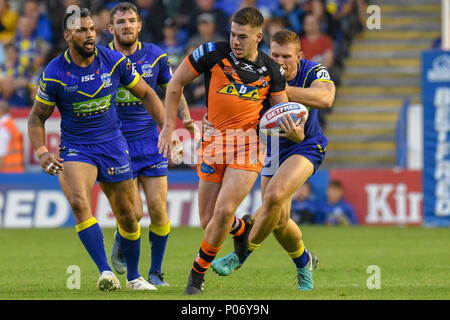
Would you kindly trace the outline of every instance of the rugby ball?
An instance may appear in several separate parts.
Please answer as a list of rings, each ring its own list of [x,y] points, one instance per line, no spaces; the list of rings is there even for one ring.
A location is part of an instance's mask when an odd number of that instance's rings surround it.
[[[303,105],[299,103],[293,102],[284,102],[271,107],[263,114],[260,120],[260,129],[266,130],[268,135],[275,135],[283,132],[279,125],[281,118],[285,115],[290,115],[296,125],[300,125],[303,121],[307,121],[308,115],[308,109]]]

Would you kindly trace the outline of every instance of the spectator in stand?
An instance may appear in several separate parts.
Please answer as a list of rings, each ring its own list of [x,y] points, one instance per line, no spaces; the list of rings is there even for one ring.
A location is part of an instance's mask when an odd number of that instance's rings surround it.
[[[197,18],[197,27],[198,33],[189,39],[187,46],[188,48],[197,47],[202,44],[209,42],[213,42],[222,41],[226,39],[216,32],[216,24],[215,19],[213,14],[207,13],[201,13]]]
[[[178,32],[178,28],[172,18],[167,18],[164,25],[163,32],[164,38],[162,42],[157,44],[163,51],[167,53],[171,65],[175,70],[183,58],[185,49],[185,47],[182,43]]]
[[[167,17],[166,10],[162,0],[134,0],[141,18],[143,27],[139,36],[139,40],[142,42],[150,42],[157,43],[163,41],[164,36],[162,31],[164,26],[164,22]]]
[[[18,15],[13,11],[10,8],[9,2],[6,0],[0,0],[0,44],[4,44],[9,42],[15,37],[16,31],[16,27],[18,19]]]
[[[84,3],[82,5],[81,0],[42,0],[45,4],[47,11],[52,13],[49,16],[51,28],[54,32],[53,37],[53,43],[48,53],[46,63],[42,64],[44,65],[51,59],[62,53],[67,47],[67,44],[63,37],[63,32],[60,32],[62,25],[62,18],[66,13],[68,6],[75,5],[79,7],[82,7]]]
[[[18,130],[13,119],[9,113],[9,105],[4,101],[0,99],[0,173],[20,173],[24,172],[23,140],[22,134]]]
[[[327,202],[319,205],[316,214],[316,223],[320,224],[335,225],[357,225],[358,223],[355,212],[351,204],[344,200],[343,195],[343,187],[340,181],[334,180],[329,183],[327,190]]]
[[[27,68],[19,64],[19,59],[18,50],[13,43],[9,43],[4,46],[5,56],[5,62],[0,67],[0,88],[1,92],[0,94],[2,99],[8,102],[8,104],[14,107],[29,107],[31,103],[29,88],[29,81],[31,76]]]
[[[310,0],[308,7],[308,12],[316,17],[319,23],[319,27],[321,32],[326,34],[335,40],[337,39],[339,32],[340,34],[339,24],[335,18],[326,10],[324,5],[323,0]]]
[[[314,61],[320,63],[329,69],[333,66],[334,61],[333,42],[330,36],[326,35],[320,31],[319,22],[316,16],[312,14],[307,14],[304,20],[304,35],[301,39],[301,46],[305,59]]]
[[[95,15],[94,13],[93,19],[95,24],[96,32],[96,44],[102,45],[104,46],[108,46],[111,41],[113,40],[113,36],[108,30],[108,26],[110,22],[110,11],[106,8],[101,8]]]
[[[19,62],[20,66],[28,70],[32,74],[38,70],[46,61],[46,56],[50,48],[50,44],[41,39],[36,36],[36,19],[31,17],[21,16],[19,19],[16,36],[14,41],[18,48],[19,52]]]
[[[306,182],[294,193],[291,204],[291,218],[298,224],[313,224],[315,220],[315,216],[317,205],[314,199],[314,195],[312,193],[310,183]]]
[[[36,37],[37,37],[48,43],[49,47],[53,42],[53,33],[50,19],[47,12],[45,7],[40,5],[38,0],[26,0],[23,11],[23,16],[24,16],[33,20],[36,21],[36,26],[35,33]]]
[[[287,29],[295,32],[300,35],[302,32],[302,22],[305,12],[298,2],[297,0],[279,0],[279,4],[277,8],[272,12],[273,16],[277,17],[281,17],[283,19]]]
[[[214,16],[216,24],[216,32],[223,37],[228,39],[229,35],[229,18],[221,9],[215,8],[215,0],[196,0],[196,5],[191,14],[189,20],[188,30],[189,32],[189,37],[194,36],[197,32],[197,19],[201,14],[206,13],[212,14]]]
[[[260,44],[260,48],[264,53],[268,54],[270,45],[270,40],[273,34],[286,28],[284,21],[285,20],[281,17],[280,17],[267,16],[263,18],[265,19],[263,27],[263,39]]]
[[[271,12],[277,8],[278,2],[273,0],[216,0],[216,8],[218,8],[225,12],[228,17],[231,17],[235,12],[241,8],[246,7],[252,6],[256,7],[260,10],[266,10]]]

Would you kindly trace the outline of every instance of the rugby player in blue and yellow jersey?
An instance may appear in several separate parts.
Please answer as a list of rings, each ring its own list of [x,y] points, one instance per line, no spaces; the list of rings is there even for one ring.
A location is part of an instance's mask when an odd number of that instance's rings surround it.
[[[100,276],[97,285],[100,290],[107,291],[120,288],[120,283],[109,266],[104,246],[102,231],[92,214],[91,203],[91,190],[97,179],[108,199],[118,222],[119,239],[127,264],[127,287],[134,290],[157,290],[139,274],[138,267],[140,252],[140,229],[136,216],[134,203],[136,198],[131,166],[126,141],[120,130],[121,123],[117,115],[114,98],[119,85],[123,85],[143,101],[144,106],[161,128],[163,126],[164,108],[157,95],[136,72],[131,63],[123,54],[95,44],[95,28],[90,11],[84,8],[77,11],[68,12],[63,19],[64,36],[69,48],[49,63],[41,76],[39,87],[28,121],[28,131],[30,140],[44,170],[51,175],[58,174],[61,187],[71,206],[75,219],[78,236],[100,272]],[[61,115],[61,142],[59,154],[49,153],[45,143],[45,122],[54,111],[56,105]]]
[[[136,190],[136,210],[139,221],[143,215],[143,206],[139,190],[139,182],[143,188],[151,221],[150,226],[149,239],[151,246],[151,264],[147,280],[155,286],[167,286],[168,284],[164,279],[161,269],[166,246],[170,230],[170,223],[167,212],[167,187],[168,159],[159,154],[157,146],[159,133],[156,122],[147,112],[140,99],[135,97],[126,87],[119,87],[115,97],[115,101],[119,117],[122,123],[121,130],[128,144]],[[157,45],[138,42],[138,36],[142,27],[142,23],[136,6],[127,2],[122,2],[113,7],[110,12],[110,20],[109,31],[114,35],[114,40],[109,45],[110,49],[120,51],[130,60],[135,69],[147,83],[150,87],[156,90],[158,86],[164,91],[172,75],[170,64],[167,55]],[[113,268],[120,274],[125,272],[126,266],[118,242],[118,236],[116,232],[111,260]],[[186,100],[182,97],[177,114],[187,129],[194,133],[194,124],[190,116]]]
[[[312,273],[317,263],[317,258],[313,253],[306,250],[302,240],[302,234],[298,226],[290,217],[290,206],[293,194],[318,168],[323,161],[328,140],[323,133],[318,120],[318,108],[331,108],[335,95],[335,87],[326,68],[319,64],[302,58],[299,39],[295,32],[283,30],[276,33],[272,36],[270,46],[270,55],[285,71],[288,86],[286,90],[290,101],[301,103],[309,107],[309,115],[304,127],[304,136],[299,142],[295,139],[279,138],[279,150],[270,150],[271,143],[269,138],[266,162],[261,172],[262,178],[261,183],[262,205],[254,214],[255,224],[249,235],[249,249],[246,254],[239,256],[234,252],[212,263],[212,267],[219,275],[228,276],[232,271],[241,266],[249,255],[258,248],[267,236],[273,232],[277,240],[293,260],[297,268],[298,290],[312,290],[314,285],[312,277]],[[285,121],[281,123],[282,130],[289,134],[298,130],[290,117],[286,117]]]

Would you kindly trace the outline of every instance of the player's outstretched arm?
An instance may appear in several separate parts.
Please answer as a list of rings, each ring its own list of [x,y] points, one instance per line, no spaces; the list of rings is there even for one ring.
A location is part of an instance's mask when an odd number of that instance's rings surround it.
[[[45,121],[50,117],[53,112],[55,107],[35,100],[31,111],[28,117],[28,135],[32,145],[40,161],[42,168],[48,173],[52,175],[57,174],[63,170],[62,159],[57,155],[49,152],[45,144]]]
[[[317,80],[312,83],[310,87],[307,88],[303,88],[291,86],[286,87],[287,94],[290,101],[300,103],[305,105],[311,107],[326,109],[331,108],[334,101],[335,95],[335,87],[334,83],[330,82],[326,82]]]
[[[178,118],[181,120],[185,128],[194,136],[196,135],[199,130],[197,126],[195,124],[193,119],[191,118],[188,105],[185,97],[183,93],[181,96],[179,105],[177,113]],[[167,85],[165,86],[160,86],[161,90],[165,96],[166,92]]]
[[[165,117],[164,126],[160,133],[158,143],[159,153],[162,153],[164,157],[169,153],[171,146],[171,136],[176,126],[176,120],[178,107],[181,99],[184,86],[186,85],[196,78],[196,75],[190,69],[185,60],[183,60],[176,70],[167,87],[165,99]]]
[[[137,82],[133,87],[129,89],[133,94],[141,100],[148,113],[149,113],[156,122],[161,129],[163,128],[164,124],[164,106],[162,102],[155,91],[141,78]]]

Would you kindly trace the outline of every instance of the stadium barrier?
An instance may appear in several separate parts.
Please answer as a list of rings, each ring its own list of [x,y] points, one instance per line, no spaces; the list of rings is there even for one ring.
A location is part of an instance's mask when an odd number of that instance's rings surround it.
[[[321,202],[326,200],[326,188],[330,180],[340,180],[344,188],[344,198],[354,206],[360,224],[379,225],[421,225],[423,221],[422,192],[422,178],[420,170],[319,170],[309,180],[317,201]],[[24,134],[24,149],[27,174],[0,174],[0,228],[61,227],[73,226],[75,222],[70,208],[60,188],[57,178],[43,173],[31,147],[27,134],[27,118],[30,108],[13,111],[19,130]],[[170,170],[168,178],[169,183],[168,198],[168,211],[172,226],[199,226],[197,195],[198,178],[195,170]],[[92,191],[92,204],[93,212],[102,226],[112,228],[115,224],[114,216],[105,196],[97,184]],[[60,116],[57,110],[46,123],[46,139],[50,151],[57,152],[60,140],[59,122]],[[245,199],[237,211],[238,216],[255,211],[261,203],[259,179],[249,196]],[[192,118],[200,122],[206,110],[201,107],[190,111]],[[141,221],[143,226],[148,225],[150,219],[144,202],[144,217]],[[178,127],[182,126],[178,120]]]
[[[421,225],[423,221],[421,171],[399,170],[318,170],[309,180],[317,201],[326,201],[326,187],[330,180],[340,180],[344,188],[344,198],[354,206],[359,223],[367,225]],[[10,174],[0,174],[0,228],[42,228],[73,227],[75,223],[71,209],[59,185],[58,177],[42,173]],[[199,226],[197,195],[198,178],[194,170],[170,170],[168,177],[168,213],[172,226]],[[115,227],[115,219],[106,197],[96,183],[92,192],[92,209],[94,214],[102,227]],[[244,200],[236,212],[237,216],[254,212],[261,205],[260,186],[259,178],[249,195]],[[141,189],[141,194],[144,201],[144,216],[140,223],[143,227],[148,226],[150,221],[146,207],[145,198]]]

